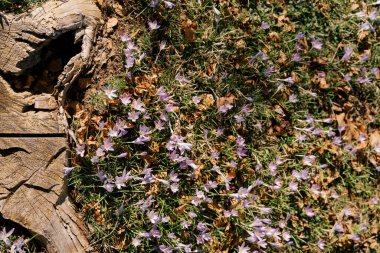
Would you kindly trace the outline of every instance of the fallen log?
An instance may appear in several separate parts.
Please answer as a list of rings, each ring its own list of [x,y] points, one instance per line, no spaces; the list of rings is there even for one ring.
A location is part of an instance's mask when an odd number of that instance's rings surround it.
[[[19,15],[4,15],[0,19],[0,114],[0,213],[3,218],[8,219],[19,224],[37,235],[36,237],[49,253],[90,252],[87,229],[69,201],[67,194],[67,183],[63,174],[63,169],[65,162],[67,139],[65,135],[67,128],[63,108],[65,97],[70,86],[82,72],[89,62],[91,49],[96,29],[101,19],[101,13],[95,4],[90,0],[70,0],[66,1],[49,1],[29,12]],[[61,36],[70,32],[75,34],[75,43],[82,43],[81,52],[70,59],[59,76],[58,83],[49,85],[55,86],[54,93],[50,94],[39,91],[32,87],[21,92],[15,92],[15,87],[11,83],[12,78],[23,75],[44,60],[42,53],[55,40],[59,40]]]

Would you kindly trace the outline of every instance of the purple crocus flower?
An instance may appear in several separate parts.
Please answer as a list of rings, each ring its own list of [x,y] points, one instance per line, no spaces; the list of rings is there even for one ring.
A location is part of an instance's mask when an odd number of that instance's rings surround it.
[[[102,149],[104,148],[99,147],[96,151],[96,156],[99,157],[103,157],[105,154],[104,150]]]
[[[308,206],[304,208],[305,213],[308,217],[312,217],[316,215],[315,214],[313,210],[310,206]]]
[[[229,103],[226,103],[218,107],[218,112],[223,113],[225,113],[234,107]]]
[[[103,186],[103,188],[105,188],[107,192],[112,192],[114,189],[115,185],[112,181],[106,180]]]
[[[122,42],[126,42],[131,40],[132,39],[125,34],[126,33],[121,33],[120,36],[120,38]]]
[[[165,8],[170,9],[172,9],[175,5],[175,4],[169,1],[164,1]]]
[[[297,95],[295,94],[290,94],[288,99],[290,103],[297,103],[298,101]]]
[[[149,5],[153,8],[156,8],[159,4],[161,1],[162,0],[151,0]]]
[[[270,77],[274,74],[275,70],[274,66],[271,66],[267,68],[264,72],[264,76],[268,78],[269,77]]]
[[[107,151],[114,151],[113,144],[110,139],[109,137],[104,143],[102,146],[103,149]]]
[[[306,155],[308,156],[304,156],[303,161],[303,165],[308,166],[312,166],[314,164],[316,157],[317,156],[311,155]]]
[[[166,49],[166,44],[167,44],[166,40],[162,40],[161,42],[160,40],[159,47],[160,52],[161,51]]]
[[[188,83],[192,82],[190,80],[186,78],[182,75],[179,73],[177,73],[175,77],[175,80],[181,83],[181,84],[184,83]]]
[[[160,245],[159,248],[161,252],[166,253],[172,253],[173,252],[172,248],[168,247],[170,246]]]
[[[344,230],[343,226],[339,223],[335,223],[332,229],[334,229],[332,230],[339,233],[343,233],[344,231]]]
[[[247,156],[248,150],[242,148],[238,148],[236,152],[238,157],[240,158],[238,159],[241,159]]]
[[[349,61],[351,59],[351,55],[354,50],[354,48],[352,47],[346,47],[344,50],[345,52],[341,60],[344,61]]]
[[[130,104],[131,102],[131,96],[126,94],[127,93],[125,93],[118,98],[121,100],[122,104],[126,106]]]
[[[152,21],[148,21],[148,23],[149,29],[153,31],[154,30],[156,30],[160,28],[160,26],[156,20]]]
[[[296,62],[300,62],[301,61],[301,57],[300,53],[295,53],[294,55],[293,53],[292,60],[292,61]]]
[[[319,249],[324,250],[325,245],[325,241],[321,239],[315,244],[319,247],[317,248],[321,248]]]
[[[133,101],[131,107],[136,110],[141,112],[145,112],[145,106],[141,99],[142,98],[138,98],[138,99]]]
[[[158,227],[154,225],[150,231],[151,232],[149,232],[152,237],[155,238],[161,238],[161,232],[156,228]]]
[[[201,99],[197,96],[193,96],[192,98],[192,102],[196,105],[198,105],[201,101]]]
[[[291,181],[288,186],[288,189],[292,192],[294,192],[298,190],[298,182],[294,181]]]
[[[152,210],[152,211],[147,212],[146,214],[148,218],[152,224],[157,224],[159,223],[161,219],[158,213]]]
[[[121,188],[126,186],[125,182],[126,183],[130,178],[131,180],[130,172],[130,170],[127,174],[125,168],[122,173],[122,176],[120,177],[116,176],[115,179],[115,184],[118,189],[122,189]]]
[[[321,39],[313,38],[311,39],[312,47],[318,50],[322,50],[323,45],[323,41]]]
[[[185,229],[189,228],[191,224],[187,221],[182,221],[180,224],[183,229]]]
[[[243,244],[239,245],[237,251],[238,249],[238,253],[249,253],[251,252],[249,247],[245,246],[245,245],[244,241]]]
[[[136,111],[131,111],[133,112],[129,112],[128,115],[128,120],[129,118],[132,122],[136,122],[138,119],[140,115],[140,112]]]
[[[133,237],[131,244],[135,247],[137,247],[141,245],[141,239],[140,241],[139,237],[135,237],[134,239]]]
[[[105,86],[107,87],[102,87],[102,89],[107,97],[110,99],[116,98],[118,97],[116,93],[117,91],[117,89],[114,89],[114,88],[110,86]]]
[[[261,29],[266,30],[270,28],[270,24],[264,21],[261,23]]]
[[[9,238],[13,233],[14,232],[14,228],[13,228],[9,231],[7,233],[5,226],[2,231],[0,233],[0,240],[4,242],[6,245],[10,245],[11,242],[10,242]]]
[[[65,167],[63,168],[64,174],[65,177],[69,176],[69,175],[74,168],[75,167]]]
[[[305,35],[301,32],[298,32],[297,36],[296,34],[296,39],[299,40],[303,39],[304,37],[305,39]]]
[[[160,87],[159,89],[158,87],[157,94],[159,98],[159,101],[164,102],[169,102],[170,97],[168,93],[165,91],[163,87]]]
[[[76,153],[82,157],[84,157],[85,149],[85,144],[81,144],[83,145],[77,145],[75,149],[75,151],[78,152]]]
[[[342,138],[337,136],[333,138],[333,143],[338,146],[341,146],[342,144]]]

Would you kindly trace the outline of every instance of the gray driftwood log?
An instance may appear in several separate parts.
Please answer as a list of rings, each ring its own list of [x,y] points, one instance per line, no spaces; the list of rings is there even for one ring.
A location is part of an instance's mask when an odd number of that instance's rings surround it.
[[[76,78],[83,70],[88,62],[96,28],[101,19],[101,13],[95,4],[90,0],[71,0],[67,1],[49,1],[29,12],[17,16],[7,15],[0,20],[0,211],[3,218],[11,220],[23,226],[32,232],[37,234],[37,238],[44,246],[48,252],[67,253],[85,252],[90,250],[85,226],[68,200],[67,191],[67,183],[63,174],[66,149],[66,138],[64,134],[67,128],[63,111],[63,101],[70,86]],[[24,73],[41,61],[40,53],[44,48],[48,47],[51,42],[67,32],[74,32],[76,42],[82,42],[82,52],[72,57],[58,78],[58,84],[50,84],[56,87],[55,94],[44,94],[32,91],[15,92],[14,87],[1,76],[11,79]]]

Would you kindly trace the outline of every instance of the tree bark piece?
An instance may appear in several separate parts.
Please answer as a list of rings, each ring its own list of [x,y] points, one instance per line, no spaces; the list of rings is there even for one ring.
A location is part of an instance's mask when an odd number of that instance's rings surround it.
[[[19,224],[37,234],[37,238],[45,247],[48,253],[79,253],[89,251],[88,234],[84,224],[74,210],[67,197],[67,183],[63,174],[66,152],[66,138],[62,135],[67,127],[62,106],[63,101],[71,84],[82,72],[89,60],[91,48],[96,28],[101,19],[101,12],[91,0],[69,0],[67,1],[49,1],[28,13],[17,15],[8,15],[0,21],[0,176],[0,212],[3,217]],[[9,78],[24,74],[41,61],[41,53],[51,42],[67,32],[75,32],[75,43],[82,40],[82,51],[69,60],[58,80],[62,92],[53,94],[38,94],[32,91],[15,92],[10,84],[1,77],[5,75]]]
[[[46,47],[52,40],[57,38],[64,33],[72,31],[77,33],[77,40],[82,39],[82,51],[81,55],[83,59],[88,59],[90,53],[92,41],[94,36],[94,31],[100,20],[101,14],[96,5],[90,0],[71,0],[67,1],[49,1],[45,3],[31,12],[23,14],[19,16],[6,16],[8,23],[3,23],[4,28],[0,30],[0,69],[4,72],[18,75],[37,64],[41,60],[39,54],[42,48]]]
[[[68,199],[65,179],[62,171],[65,157],[65,150],[66,142],[65,138],[60,137],[56,138],[0,138],[0,166],[2,169],[0,175],[0,211],[3,217],[13,221],[23,226],[39,236],[36,237],[45,245],[48,252],[85,252],[89,246],[86,235],[86,229],[83,223],[75,213],[73,208],[70,204]]]
[[[35,96],[28,92],[25,92],[21,94],[14,92],[8,83],[0,77],[0,134],[8,133],[21,134],[26,133],[37,134],[42,133],[46,134],[59,133],[64,133],[64,128],[63,123],[59,124],[58,119],[58,112],[56,109],[52,111],[41,111],[35,110],[35,104],[38,103],[39,96]]]

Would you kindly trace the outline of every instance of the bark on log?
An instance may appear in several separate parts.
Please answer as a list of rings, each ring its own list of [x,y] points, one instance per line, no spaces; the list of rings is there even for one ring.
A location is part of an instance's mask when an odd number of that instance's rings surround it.
[[[51,101],[49,94],[35,94],[27,91],[20,93],[15,92],[10,84],[1,77],[4,73],[8,77],[14,75],[21,75],[40,61],[41,50],[49,45],[52,40],[59,39],[60,35],[69,32],[74,32],[76,41],[82,40],[82,52],[71,59],[58,79],[60,84],[65,86],[61,94],[66,95],[68,87],[80,73],[88,60],[95,29],[101,18],[101,13],[91,0],[70,0],[66,2],[58,1],[49,1],[28,13],[17,16],[6,15],[7,22],[1,22],[0,29],[0,212],[3,217],[19,224],[37,234],[37,238],[46,248],[47,252],[62,253],[77,253],[89,251],[88,234],[85,226],[70,204],[67,195],[67,185],[63,173],[65,159],[66,139],[63,135],[65,124],[62,113],[54,103],[61,104],[62,97],[58,97],[58,101]]]

